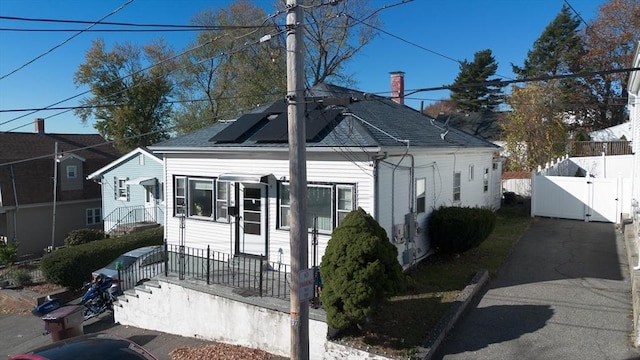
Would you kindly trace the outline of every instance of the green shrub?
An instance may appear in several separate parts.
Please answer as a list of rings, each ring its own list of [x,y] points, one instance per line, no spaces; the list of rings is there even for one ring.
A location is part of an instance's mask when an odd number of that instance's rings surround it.
[[[428,220],[428,231],[432,246],[438,251],[447,254],[452,254],[461,253],[478,246],[490,235],[494,228],[496,223],[496,214],[489,209],[464,207],[441,207],[438,209],[434,210]]]
[[[4,242],[0,242],[0,265],[12,266],[16,261],[18,257],[18,248],[19,244],[17,242],[13,242],[6,244]]]
[[[70,232],[66,237],[64,241],[66,246],[74,246],[88,243],[97,240],[105,239],[105,235],[103,231],[99,229],[78,229]]]
[[[33,280],[32,276],[29,271],[28,271],[24,269],[16,269],[11,272],[11,277],[13,280],[14,285],[21,287],[24,286],[31,284]]]
[[[84,282],[89,281],[94,270],[104,267],[123,253],[144,246],[163,244],[163,227],[129,234],[120,237],[99,241],[95,241],[80,245],[60,249],[46,255],[41,259],[41,269],[45,278],[48,282],[71,288],[80,288]]]
[[[340,225],[334,230],[326,248],[320,267],[323,285],[321,296],[322,303],[327,315],[327,320],[329,327],[338,330],[344,330],[360,324],[370,316],[375,310],[380,301],[400,290],[402,282],[402,269],[397,259],[398,253],[396,247],[390,243],[385,230],[369,215],[361,207],[347,215]]]

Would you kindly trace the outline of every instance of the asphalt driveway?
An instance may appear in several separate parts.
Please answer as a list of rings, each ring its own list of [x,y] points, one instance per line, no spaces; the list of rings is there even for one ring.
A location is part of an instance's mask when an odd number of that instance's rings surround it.
[[[84,327],[84,333],[105,332],[113,334],[133,341],[147,349],[160,360],[168,360],[172,358],[168,354],[173,350],[180,347],[202,347],[213,342],[167,334],[165,333],[116,324],[113,321],[113,316],[108,312],[99,317],[85,322]],[[40,318],[32,315],[2,314],[0,318],[0,359],[6,359],[8,355],[13,355],[25,352],[37,347],[52,343],[50,335],[42,335],[44,323]]]
[[[456,325],[434,358],[448,360],[471,359],[581,359],[640,359],[640,352],[631,346],[632,321],[631,286],[624,240],[613,224],[542,218],[536,218],[516,247],[497,277],[491,281],[476,306],[472,307]]]

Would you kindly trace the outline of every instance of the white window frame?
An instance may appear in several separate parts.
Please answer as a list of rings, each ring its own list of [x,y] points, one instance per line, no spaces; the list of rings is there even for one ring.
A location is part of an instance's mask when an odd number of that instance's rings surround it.
[[[454,172],[453,177],[453,201],[457,203],[461,201],[461,174],[458,170],[458,172]]]
[[[354,187],[351,185],[336,185],[335,198],[335,204],[336,212],[335,216],[336,222],[335,226],[339,226],[343,218],[349,213],[354,210],[355,204],[355,196]],[[347,202],[348,206],[345,208],[341,208],[340,197],[340,190],[346,190],[350,192],[350,197],[349,202]]]
[[[318,184],[311,183],[307,184],[307,188],[328,188],[331,192],[331,220],[330,218],[331,229],[319,229],[319,233],[330,234],[339,224],[340,214],[344,214],[350,212],[355,208],[356,198],[355,184]],[[286,230],[290,229],[289,225],[290,221],[284,213],[290,214],[290,196],[288,202],[283,202],[283,190],[291,185],[287,182],[279,182],[278,195],[278,229]],[[351,190],[351,201],[350,205],[351,209],[344,208],[344,209],[339,208],[339,190]],[[307,213],[308,230],[313,231],[313,219],[312,214]]]
[[[216,180],[214,185],[215,189],[214,200],[215,206],[214,210],[215,216],[216,221],[220,221],[229,222],[229,215],[228,211],[230,191],[230,187],[228,182],[222,182]],[[222,189],[224,193],[224,199],[219,198],[222,193],[218,192]]]
[[[415,181],[415,193],[416,203],[415,212],[419,214],[422,213],[426,213],[426,178],[417,178]]]
[[[469,179],[467,180],[472,181],[474,180],[474,166],[475,165],[471,164],[469,166],[469,175],[468,173]]]
[[[489,168],[487,167],[484,168],[483,179],[483,192],[488,192],[489,186]]]
[[[175,176],[174,179],[173,200],[174,198],[174,216],[186,216],[187,200],[187,178],[183,176]],[[182,189],[182,194],[178,195],[178,189]],[[182,204],[177,204],[179,203],[178,199],[182,199]],[[181,186],[177,186],[179,182],[182,182]]]
[[[85,222],[86,220],[86,225],[96,225],[102,223],[101,210],[101,208],[87,208],[86,211]]]
[[[67,165],[66,168],[66,175],[67,179],[73,179],[77,178],[77,166],[75,165]]]
[[[129,179],[125,178],[117,178],[117,187],[116,192],[117,196],[117,200],[128,200],[128,186],[126,182]]]
[[[174,211],[174,217],[184,216],[193,219],[230,223],[230,217],[228,209],[230,198],[230,186],[228,182],[222,182],[212,177],[193,177],[179,175],[181,176],[174,176],[174,187],[173,191]],[[211,184],[211,215],[201,215],[194,213],[194,209],[191,205],[194,203],[192,185],[198,182]],[[220,195],[223,194],[225,198],[221,200]],[[180,189],[182,189],[182,194],[178,194]],[[180,181],[182,186],[177,186]],[[182,200],[182,205],[177,204]],[[220,194],[219,190],[225,190]]]

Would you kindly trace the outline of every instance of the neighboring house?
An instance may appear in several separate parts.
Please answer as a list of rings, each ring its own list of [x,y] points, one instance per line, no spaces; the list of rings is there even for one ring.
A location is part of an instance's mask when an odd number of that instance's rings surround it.
[[[320,261],[332,231],[351,210],[361,207],[376,218],[398,250],[398,261],[407,267],[428,255],[430,245],[427,236],[427,218],[433,209],[442,206],[500,207],[501,194],[500,181],[501,163],[497,155],[498,147],[482,139],[443,125],[402,104],[403,94],[396,95],[397,101],[327,84],[321,84],[308,91],[306,102],[306,157],[309,229],[313,229],[313,219],[317,217],[318,248],[309,247],[310,264],[316,249]],[[290,209],[289,184],[290,179],[286,103],[277,101],[243,115],[233,122],[220,122],[195,132],[154,145],[149,149],[164,156],[166,209],[165,236],[168,242],[201,249],[210,246],[211,250],[234,255],[258,256],[274,262],[290,263],[289,240]]]
[[[164,200],[163,196],[164,176],[163,158],[143,148],[137,148],[125,155],[87,176],[87,178],[101,184],[102,196],[103,230],[107,233],[116,236],[164,223]]]
[[[626,122],[611,127],[589,133],[590,139],[593,141],[606,142],[610,141],[627,140],[632,138],[631,130],[632,124],[631,122]]]
[[[100,188],[98,184],[85,179],[86,175],[114,160],[121,154],[98,134],[49,134],[44,131],[44,119],[35,119],[35,133],[10,132],[0,133],[0,236],[6,237],[8,242],[19,242],[19,255],[41,255],[44,248],[63,246],[66,235],[73,230],[83,228],[102,228],[102,218]]]

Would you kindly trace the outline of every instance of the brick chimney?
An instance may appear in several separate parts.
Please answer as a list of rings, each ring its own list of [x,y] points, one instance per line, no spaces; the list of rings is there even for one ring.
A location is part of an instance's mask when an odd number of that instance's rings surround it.
[[[391,96],[392,100],[401,105],[404,105],[404,72],[400,71],[390,72],[391,78]]]
[[[35,121],[35,132],[39,134],[44,134],[45,132],[44,118],[36,118]]]

